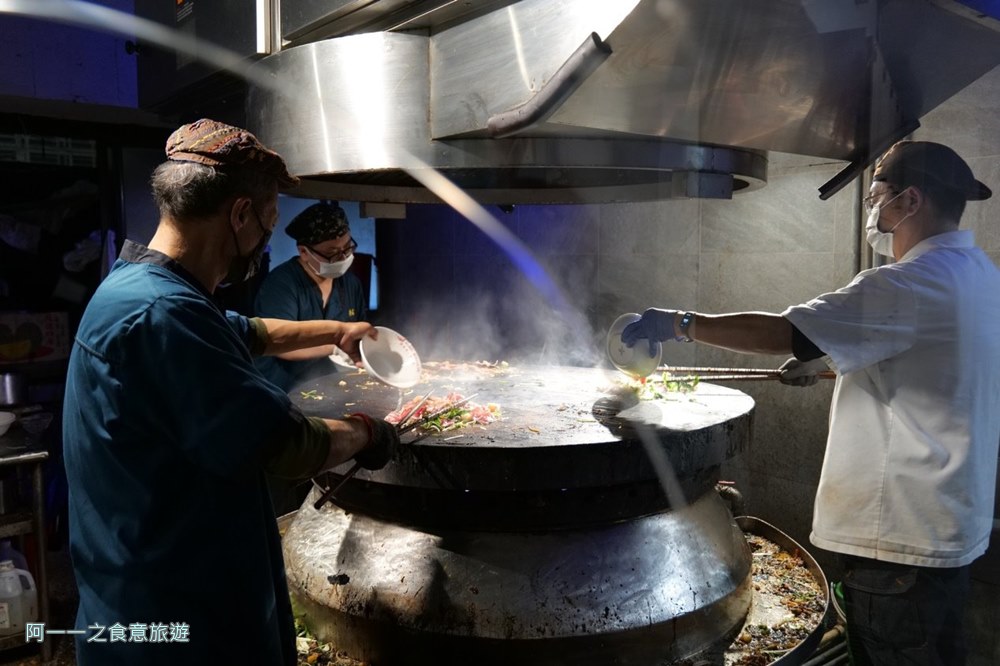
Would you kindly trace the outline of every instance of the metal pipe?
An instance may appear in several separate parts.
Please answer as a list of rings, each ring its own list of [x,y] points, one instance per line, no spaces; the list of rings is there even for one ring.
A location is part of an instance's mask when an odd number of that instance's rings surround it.
[[[842,624],[827,631],[820,640],[819,646],[813,656],[807,661],[803,662],[802,666],[832,666],[836,664],[847,663],[848,657],[845,635],[845,629]]]
[[[808,661],[802,663],[802,666],[838,666],[842,664],[849,664],[849,658],[846,643],[843,643],[838,646],[820,655],[814,657]]]
[[[846,627],[842,624],[838,624],[824,633],[824,634],[820,641],[818,650],[824,648],[838,638],[846,635]]]
[[[745,511],[745,503],[744,496],[732,483],[720,482],[716,485],[716,491],[728,505],[733,516],[744,515]]]
[[[611,48],[593,31],[588,37],[559,68],[548,82],[532,97],[522,105],[494,115],[488,119],[487,130],[492,138],[503,138],[517,134],[543,121],[558,109],[569,97],[612,53]]]
[[[48,595],[49,590],[46,558],[47,554],[47,538],[46,534],[47,526],[45,516],[45,488],[43,470],[43,464],[48,455],[43,458],[32,461],[32,530],[36,539],[37,561],[37,584],[39,611],[38,621],[42,623],[49,623],[50,606]],[[41,652],[42,662],[48,662],[52,656],[52,641],[42,641]]]

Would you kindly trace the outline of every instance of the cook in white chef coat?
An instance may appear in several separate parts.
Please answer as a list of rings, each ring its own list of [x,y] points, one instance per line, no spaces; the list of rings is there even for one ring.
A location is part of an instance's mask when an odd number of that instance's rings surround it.
[[[897,261],[859,273],[847,286],[776,314],[752,312],[715,315],[652,308],[622,332],[623,342],[678,340],[694,341],[742,352],[794,355],[781,369],[784,383],[810,386],[821,368],[837,371],[828,441],[815,504],[811,542],[842,556],[849,637],[855,664],[963,664],[966,656],[961,617],[969,586],[968,565],[986,551],[991,531],[1000,427],[1000,271],[975,243],[972,232],[957,228],[967,201],[987,199],[992,193],[953,150],[938,143],[900,141],[879,160],[865,205],[868,211],[867,238],[875,251]]]

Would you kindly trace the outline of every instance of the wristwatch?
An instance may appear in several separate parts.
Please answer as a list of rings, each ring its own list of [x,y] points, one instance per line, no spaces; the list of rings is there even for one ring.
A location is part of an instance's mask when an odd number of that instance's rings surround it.
[[[688,311],[682,315],[678,328],[680,335],[676,337],[676,341],[691,342],[695,341],[688,335],[689,328],[695,317],[695,313]]]

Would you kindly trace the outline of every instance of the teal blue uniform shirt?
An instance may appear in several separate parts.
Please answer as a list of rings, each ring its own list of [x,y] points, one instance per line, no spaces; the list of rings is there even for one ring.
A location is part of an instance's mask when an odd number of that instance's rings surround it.
[[[70,546],[80,598],[76,627],[87,632],[76,637],[77,659],[82,666],[220,664],[246,657],[258,664],[295,664],[295,639],[279,536],[260,461],[265,445],[298,429],[303,417],[282,391],[266,380],[253,365],[250,350],[257,341],[247,318],[222,313],[192,275],[165,255],[128,241],[117,261],[83,314],[69,362],[63,435],[69,492]],[[144,636],[148,642],[113,641],[115,625]],[[151,642],[156,625],[167,625],[156,637],[189,639]],[[89,642],[100,630],[104,642]]]
[[[348,273],[334,280],[327,304],[324,309],[319,287],[307,274],[296,256],[274,268],[263,282],[256,300],[255,314],[260,317],[297,321],[318,320],[331,320],[347,322],[367,321],[368,316],[367,302],[361,281],[357,276]],[[258,367],[267,378],[286,391],[306,379],[326,375],[336,370],[336,366],[326,357],[302,361],[289,361],[273,357],[260,357],[255,360]]]

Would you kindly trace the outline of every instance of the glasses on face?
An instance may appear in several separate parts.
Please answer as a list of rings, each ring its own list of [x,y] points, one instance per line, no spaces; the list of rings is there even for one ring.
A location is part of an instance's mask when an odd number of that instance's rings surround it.
[[[866,213],[870,213],[875,206],[879,204],[880,208],[882,204],[887,202],[879,200],[887,195],[895,194],[895,189],[890,188],[881,192],[867,196],[862,201]]]
[[[312,253],[326,261],[331,263],[345,259],[353,254],[358,245],[356,241],[352,238],[346,247],[329,255],[324,254],[312,247],[306,246]]]

